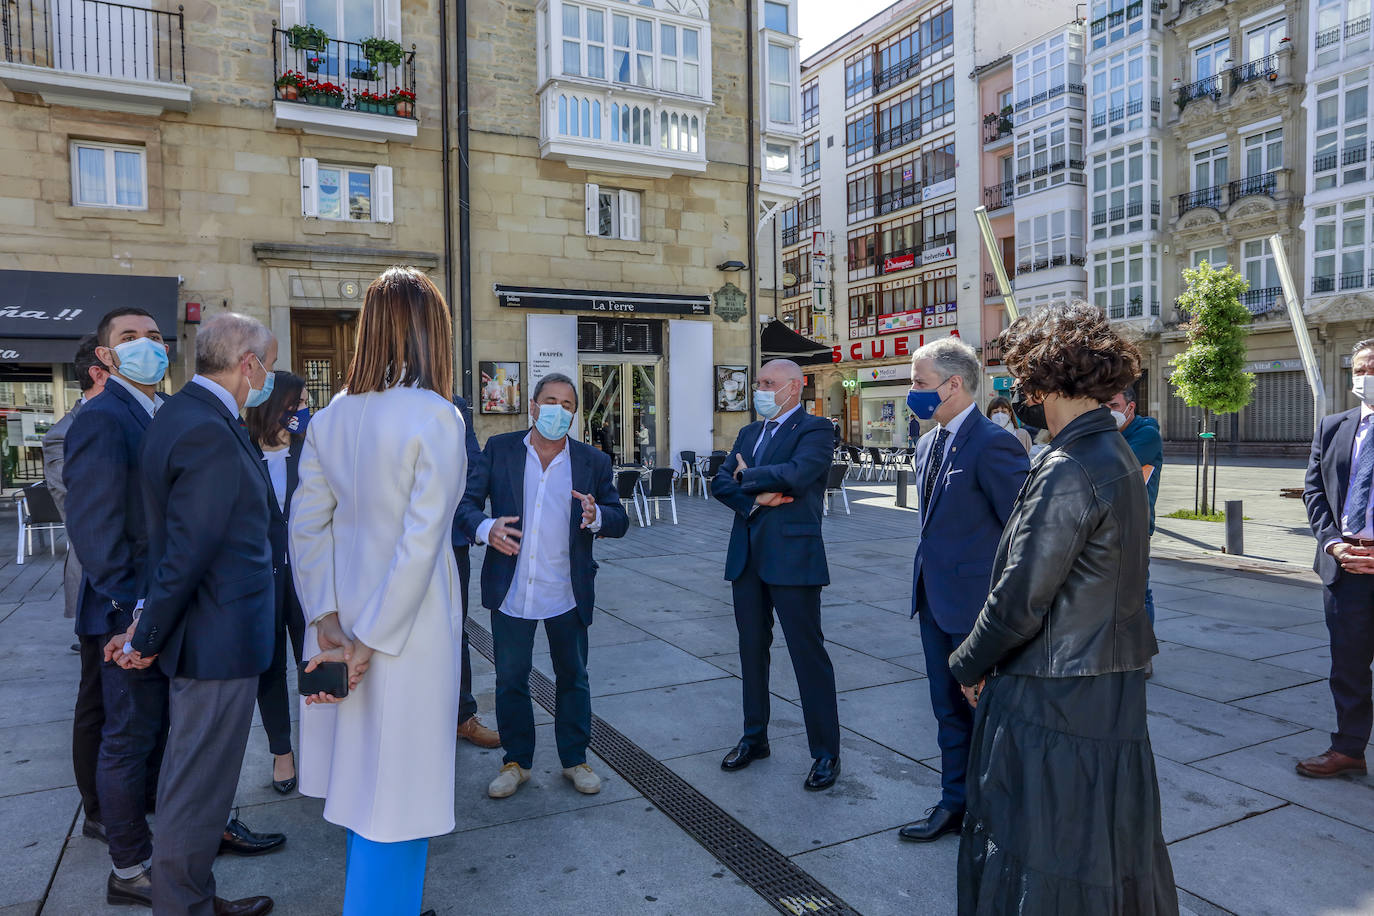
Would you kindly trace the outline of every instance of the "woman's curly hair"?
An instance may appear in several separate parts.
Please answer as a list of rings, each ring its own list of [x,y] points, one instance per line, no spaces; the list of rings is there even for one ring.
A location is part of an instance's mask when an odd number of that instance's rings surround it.
[[[1018,319],[1000,335],[1004,363],[1026,395],[1039,396],[1054,394],[1070,398],[1090,398],[1105,402],[1139,378],[1141,358],[1137,346],[1114,329],[1101,309],[1081,300],[1068,304],[1053,304]]]

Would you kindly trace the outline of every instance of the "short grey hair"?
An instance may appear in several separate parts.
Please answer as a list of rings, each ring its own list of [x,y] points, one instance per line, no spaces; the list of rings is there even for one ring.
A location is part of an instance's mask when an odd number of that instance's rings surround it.
[[[533,400],[537,402],[545,386],[551,383],[562,383],[568,385],[573,392],[574,410],[579,406],[579,397],[576,383],[566,374],[554,372],[544,375],[536,384],[531,396]]]
[[[252,317],[232,312],[221,312],[208,319],[199,329],[195,341],[196,373],[203,375],[217,374],[234,368],[245,353],[251,352],[265,362],[267,350],[275,336],[263,323]]]
[[[922,346],[913,354],[912,363],[927,360],[931,362],[941,374],[947,378],[957,375],[963,379],[965,388],[973,395],[977,392],[982,369],[976,351],[957,337],[944,337]]]
[[[1353,363],[1354,359],[1359,356],[1362,352],[1374,350],[1374,338],[1366,338],[1356,343],[1352,349],[1351,358]]]

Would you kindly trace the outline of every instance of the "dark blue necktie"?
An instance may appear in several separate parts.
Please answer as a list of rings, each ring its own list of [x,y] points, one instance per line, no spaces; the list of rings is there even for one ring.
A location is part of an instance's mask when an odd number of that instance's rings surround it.
[[[771,420],[765,422],[764,429],[754,454],[755,460],[758,461],[765,452],[778,424]]]
[[[949,435],[948,429],[942,427],[937,434],[929,459],[925,482],[922,507],[928,510],[933,494],[937,478],[941,469],[945,443]]]
[[[1374,431],[1367,429],[1371,421],[1367,419],[1362,423],[1364,440],[1355,466],[1352,473],[1346,508],[1345,531],[1352,533],[1361,533],[1365,527],[1370,503],[1371,489],[1374,484]]]

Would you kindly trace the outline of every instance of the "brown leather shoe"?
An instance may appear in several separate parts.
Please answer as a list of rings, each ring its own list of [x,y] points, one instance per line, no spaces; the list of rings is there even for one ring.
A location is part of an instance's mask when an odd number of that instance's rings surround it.
[[[218,897],[214,897],[214,910],[215,916],[265,916],[273,910],[274,903],[271,897],[258,896],[231,901]]]
[[[1317,756],[1300,761],[1296,766],[1296,770],[1299,775],[1314,778],[1331,778],[1348,772],[1363,774],[1367,772],[1365,759],[1352,757],[1330,749]]]
[[[479,716],[474,715],[457,726],[457,736],[464,739],[477,746],[490,749],[499,748],[501,744],[500,736],[497,731],[487,727],[481,722]]]

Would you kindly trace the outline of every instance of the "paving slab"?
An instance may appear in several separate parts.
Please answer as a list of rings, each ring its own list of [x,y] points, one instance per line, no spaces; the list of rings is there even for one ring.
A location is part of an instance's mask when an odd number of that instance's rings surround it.
[[[588,629],[588,648],[596,648],[644,641],[653,638],[650,634],[608,613],[606,614],[593,614],[593,623]]]
[[[73,686],[72,694],[79,679],[80,662],[78,654],[70,650],[69,646],[76,642],[72,621],[61,616],[61,609],[39,608],[33,605],[26,605],[0,620],[0,683],[39,676],[66,677]]]
[[[909,601],[912,589],[911,573],[909,569],[891,575],[879,570],[861,570],[838,566],[831,570],[831,583],[822,593],[822,603],[866,603],[898,601],[905,599]]]
[[[1163,831],[1166,842],[1170,843],[1288,804],[1283,798],[1273,796],[1211,773],[1161,757],[1156,757],[1156,769],[1161,799]]]
[[[914,653],[885,660],[892,664],[896,664],[909,669],[922,675],[926,674],[926,662],[923,650]]]
[[[843,727],[917,761],[940,756],[936,724],[930,705],[928,684],[925,678],[840,693],[838,697],[839,719]]]
[[[667,764],[696,788],[775,848],[789,856],[875,832],[897,829],[940,800],[939,775],[907,758],[856,735],[844,735],[841,746],[842,774],[834,787],[824,792],[806,792],[802,785],[812,763],[805,735],[770,740],[771,756],[740,771],[726,773],[719,768],[719,755],[712,753],[671,760]]]
[[[1305,684],[1237,701],[1232,705],[1282,719],[1325,732],[1333,731],[1336,726],[1335,709],[1328,681],[1323,678]]]
[[[0,861],[5,864],[0,870],[0,907],[23,905],[40,900],[45,893],[54,863],[59,857],[79,803],[79,796],[74,788],[62,788],[25,794],[7,798],[0,807]]]
[[[647,641],[601,647],[588,653],[588,677],[592,696],[596,697],[713,679],[722,676],[719,668],[667,643],[655,639]],[[554,674],[550,657],[546,651],[535,651],[534,666],[552,679]]]
[[[1267,662],[1252,661],[1201,649],[1161,641],[1159,654],[1154,660],[1153,683],[1209,699],[1225,702],[1311,682],[1315,676],[1288,666],[1280,666],[1272,659]]]
[[[1281,628],[1322,621],[1322,611],[1299,606],[1269,602],[1252,597],[1226,594],[1198,589],[1195,582],[1185,586],[1163,586],[1154,590],[1156,606],[1185,611],[1192,614],[1258,627]]]
[[[704,657],[732,653],[738,650],[738,632],[733,612],[727,615],[681,619],[666,616],[642,621],[639,625],[644,631],[697,657]],[[780,628],[775,627],[774,637],[776,642],[784,641]]]
[[[72,719],[74,700],[80,673],[59,669],[27,677],[0,681],[0,728],[56,722],[69,725]]]
[[[1214,570],[1199,565],[1155,558],[1150,562],[1149,577],[1152,588],[1157,584],[1187,584],[1212,578],[1216,575]]]
[[[1156,621],[1155,629],[1158,639],[1246,659],[1258,659],[1314,647],[1321,644],[1319,640],[1280,630],[1225,621],[1202,615],[1194,614],[1188,617]]]
[[[866,604],[823,605],[822,612],[822,626],[827,641],[877,658],[886,659],[910,654],[921,649],[919,621],[902,617]]]
[[[72,726],[70,720],[0,729],[0,798],[38,791],[74,785],[71,755]]]
[[[916,676],[912,670],[828,642],[827,648],[835,673],[837,690],[841,692],[888,683],[894,683],[909,680]],[[770,653],[770,692],[787,700],[799,700],[799,692],[789,653],[786,647],[774,643]],[[722,669],[738,676],[741,669],[738,653],[711,657],[707,660]]]
[[[925,914],[951,914],[957,912],[957,858],[959,841],[957,835],[948,835],[928,844],[917,844],[900,840],[894,829],[880,832],[793,857],[793,861],[816,877],[828,888],[860,912],[877,916],[890,913]]]
[[[1331,671],[1331,653],[1329,644],[1299,651],[1270,657],[1264,660],[1268,664],[1291,669],[1302,672],[1322,680],[1328,679]]]
[[[1160,685],[1149,685],[1147,697],[1148,726],[1154,753],[1178,762],[1188,763],[1305,730],[1301,725],[1177,691]]]
[[[1287,583],[1245,576],[1215,575],[1211,578],[1189,583],[1187,587],[1273,604],[1284,605],[1315,612],[1319,615],[1323,612],[1323,589],[1315,580],[1306,584]]]
[[[1374,834],[1296,806],[1291,805],[1176,843],[1170,850],[1178,886],[1208,901],[1220,902],[1226,909],[1249,916],[1293,916],[1297,914],[1366,914],[1374,911]]]

